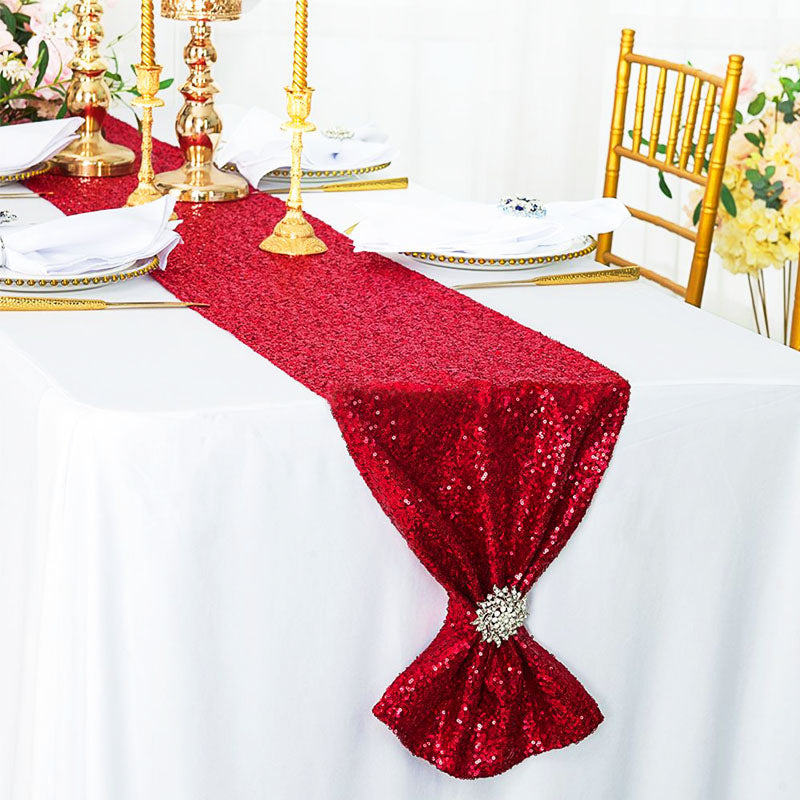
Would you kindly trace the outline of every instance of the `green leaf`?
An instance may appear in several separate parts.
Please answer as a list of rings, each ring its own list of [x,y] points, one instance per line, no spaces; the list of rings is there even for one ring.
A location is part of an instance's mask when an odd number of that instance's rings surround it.
[[[738,125],[742,124],[743,120],[743,116],[741,112],[737,108],[734,113],[734,119],[736,124]]]
[[[729,188],[724,184],[722,184],[721,191],[721,199],[723,206],[731,217],[737,217],[737,209],[735,200]]]
[[[41,85],[49,64],[49,50],[45,41],[40,41],[37,60],[38,65],[38,69],[36,81],[36,86]]]
[[[666,182],[664,173],[660,170],[658,170],[659,187],[662,193],[667,197],[671,199],[674,197],[669,187]]]
[[[759,136],[751,132],[745,132],[744,136],[746,140],[752,144],[756,147],[760,147],[761,142]]]
[[[56,118],[61,119],[65,118],[68,112],[67,104],[65,100],[62,104],[57,113]]]
[[[764,92],[760,92],[749,104],[747,110],[751,116],[757,116],[764,109],[766,101],[766,97]]]
[[[776,169],[774,165],[769,165],[765,170],[764,176],[768,179],[770,179],[774,176]]]
[[[17,31],[17,20],[16,15],[12,12],[10,8],[3,4],[0,4],[0,18],[8,29],[12,37],[16,38],[15,35]]]
[[[764,182],[764,178],[758,170],[754,168],[748,168],[745,173],[746,178],[754,185],[759,183]]]
[[[702,201],[700,201],[696,206],[693,213],[692,217],[693,223],[696,227],[699,222],[700,216],[701,215]]]
[[[174,82],[174,78],[169,78],[160,82],[159,86],[159,90],[163,90],[169,88]]]

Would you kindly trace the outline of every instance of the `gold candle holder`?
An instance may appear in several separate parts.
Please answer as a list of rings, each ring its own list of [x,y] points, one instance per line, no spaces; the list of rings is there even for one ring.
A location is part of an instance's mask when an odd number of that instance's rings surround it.
[[[153,0],[142,0],[141,31],[141,62],[136,67],[138,96],[132,102],[142,109],[142,124],[141,162],[138,177],[139,182],[137,187],[127,200],[126,206],[138,206],[161,198],[163,194],[155,185],[154,180],[155,176],[152,164],[153,139],[152,135],[153,109],[164,105],[164,101],[157,97],[160,85],[160,78],[162,67],[155,63],[155,45]]]
[[[186,202],[214,202],[235,200],[247,196],[249,190],[247,182],[237,174],[221,171],[214,166],[213,157],[222,133],[222,123],[214,105],[214,95],[219,91],[211,78],[211,66],[216,60],[217,54],[210,37],[212,21],[239,19],[241,12],[241,0],[162,0],[161,13],[164,18],[191,21],[191,39],[184,51],[184,58],[190,72],[188,81],[180,88],[185,100],[176,120],[176,131],[179,145],[184,157],[184,165],[177,170],[155,176],[155,188]]]
[[[106,141],[101,130],[110,104],[110,92],[105,81],[106,65],[99,53],[99,46],[104,34],[101,22],[103,8],[99,0],[81,0],[72,7],[76,20],[73,32],[76,43],[76,54],[71,66],[73,74],[66,96],[66,105],[71,116],[83,116],[85,121],[79,132],[80,137],[51,159],[54,170],[66,175],[86,177],[104,177],[130,174],[134,169],[134,153],[128,148]]]
[[[296,5],[292,87],[286,87],[288,120],[282,127],[292,132],[290,186],[285,215],[275,228],[272,234],[260,244],[260,249],[268,252],[293,256],[320,254],[327,251],[327,247],[315,234],[313,228],[303,214],[301,190],[302,168],[302,133],[315,130],[315,124],[308,122],[313,89],[307,86],[307,0],[297,0]]]

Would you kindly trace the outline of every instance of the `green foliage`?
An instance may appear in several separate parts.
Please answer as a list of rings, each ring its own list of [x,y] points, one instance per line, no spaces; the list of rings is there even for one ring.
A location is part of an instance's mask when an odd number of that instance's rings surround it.
[[[658,171],[659,187],[664,195],[671,199],[673,198],[672,192],[666,182],[664,173],[660,170]]]
[[[749,116],[756,116],[762,112],[765,106],[766,100],[766,95],[762,90],[749,104],[747,109]]]
[[[758,200],[764,201],[767,208],[778,210],[782,207],[782,201],[781,196],[784,186],[782,181],[771,181],[775,174],[775,166],[767,166],[762,174],[759,169],[753,168],[748,169],[745,174],[752,187],[754,197]]]

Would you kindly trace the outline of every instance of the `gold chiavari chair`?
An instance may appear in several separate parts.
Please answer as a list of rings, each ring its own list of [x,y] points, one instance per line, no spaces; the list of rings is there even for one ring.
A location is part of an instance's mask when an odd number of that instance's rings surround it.
[[[632,217],[653,224],[693,242],[694,249],[688,285],[685,287],[649,269],[641,268],[642,275],[674,291],[696,306],[701,304],[721,190],[729,140],[734,120],[743,57],[735,54],[729,57],[726,76],[722,78],[685,65],[643,56],[633,53],[635,31],[626,28],[622,32],[604,190],[604,197],[617,197],[621,161],[626,158],[690,181],[704,188],[700,215],[696,231],[642,210],[629,206]],[[606,265],[631,266],[631,262],[612,253],[612,233],[599,235],[596,260]],[[626,142],[625,133],[629,88],[633,64],[639,65],[638,80],[631,138]],[[644,124],[649,67],[658,72],[649,136],[645,142]],[[674,92],[666,142],[662,148],[661,133],[669,73],[675,73]],[[684,97],[691,78],[688,107],[684,115]],[[716,129],[711,132],[717,106]],[[694,137],[699,117],[700,132]]]

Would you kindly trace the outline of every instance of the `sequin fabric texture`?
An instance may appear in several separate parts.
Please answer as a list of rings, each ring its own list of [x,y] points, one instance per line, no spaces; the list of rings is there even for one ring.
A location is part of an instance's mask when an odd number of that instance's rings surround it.
[[[387,689],[373,710],[411,752],[457,778],[491,777],[531,755],[572,744],[591,734],[603,717],[579,681],[522,627],[499,644],[485,639],[475,624],[479,608],[496,586],[526,595],[578,526],[606,469],[627,410],[630,386],[618,374],[578,353],[404,267],[375,254],[354,254],[349,239],[315,220],[316,233],[330,246],[326,254],[300,260],[261,252],[257,246],[284,213],[282,200],[256,194],[235,203],[178,206],[185,243],[172,254],[168,271],[153,276],[181,299],[204,299],[212,306],[199,312],[328,401],[361,475],[412,551],[449,594],[448,612],[438,636]],[[44,175],[27,182],[34,191],[53,191],[52,201],[68,214],[122,205],[136,183],[135,177],[95,180]],[[157,141],[154,159],[156,170],[174,169],[181,162],[178,150]],[[138,149],[137,134],[126,125],[109,119],[108,138]]]

